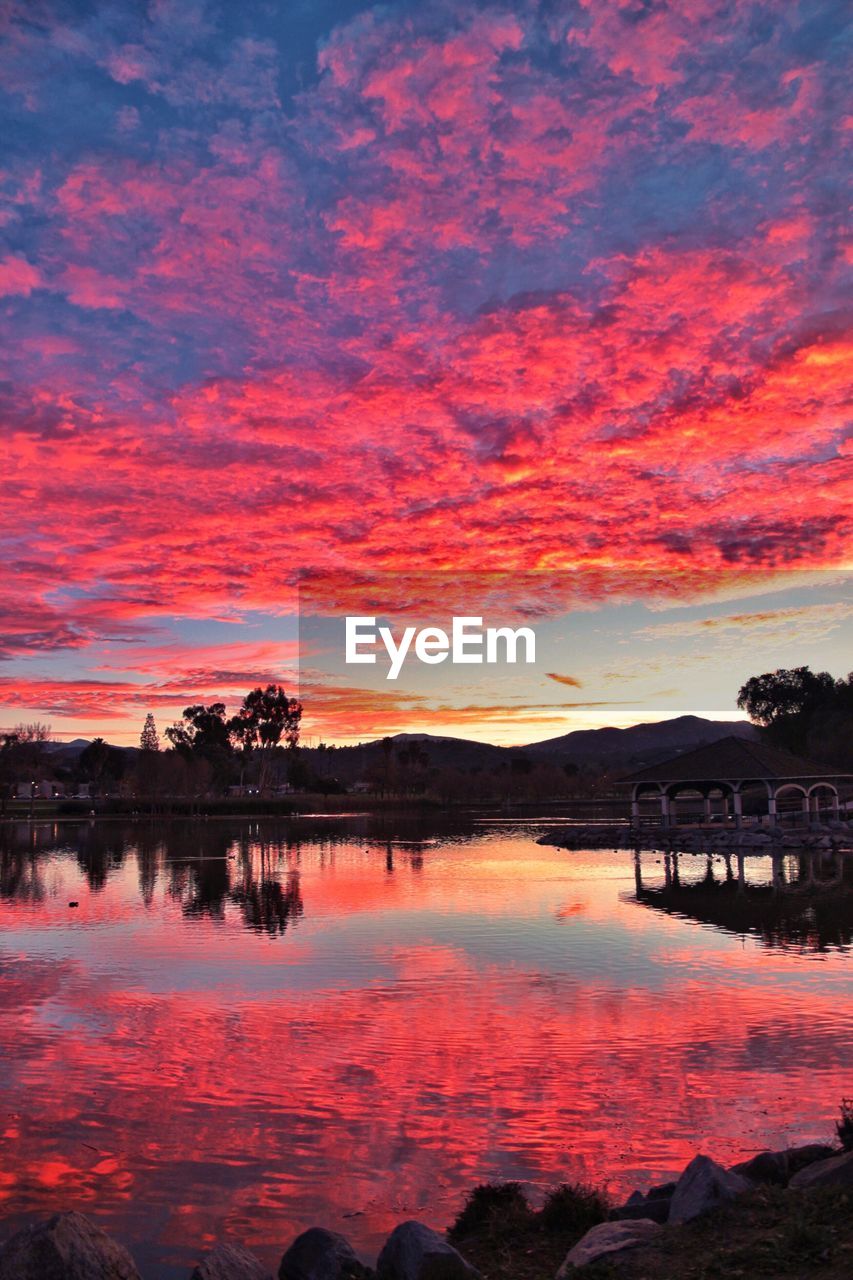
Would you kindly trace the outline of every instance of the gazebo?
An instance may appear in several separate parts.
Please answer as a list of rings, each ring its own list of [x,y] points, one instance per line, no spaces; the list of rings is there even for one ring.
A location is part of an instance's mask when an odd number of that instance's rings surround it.
[[[756,789],[766,797],[768,822],[777,823],[779,797],[798,797],[805,820],[818,819],[827,805],[835,819],[839,816],[839,784],[853,781],[853,775],[829,770],[824,766],[762,742],[729,736],[634,773],[621,780],[622,785],[631,786],[631,822],[640,822],[640,801],[651,796],[659,800],[661,821],[664,826],[677,825],[677,798],[689,793],[702,798],[704,819],[710,823],[713,815],[713,799],[719,797],[722,821],[728,821],[730,815],[738,827],[742,824],[744,792]]]

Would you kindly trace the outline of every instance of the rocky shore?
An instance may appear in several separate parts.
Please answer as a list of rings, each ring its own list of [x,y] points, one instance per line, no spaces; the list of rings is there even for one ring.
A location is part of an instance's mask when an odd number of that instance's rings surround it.
[[[620,822],[561,826],[538,837],[537,844],[568,849],[600,848],[681,851],[731,851],[772,853],[777,852],[853,850],[853,823],[833,821],[826,823],[810,823],[800,827],[765,826],[757,827],[689,827],[638,826]]]
[[[777,1269],[771,1273],[760,1266],[730,1274],[828,1278],[853,1275],[853,1151],[839,1146],[814,1144],[778,1151],[764,1151],[728,1169],[704,1154],[697,1154],[673,1182],[633,1193],[624,1204],[610,1207],[603,1195],[575,1185],[556,1188],[539,1211],[530,1208],[518,1183],[477,1187],[451,1230],[445,1235],[418,1221],[404,1221],[392,1231],[372,1267],[362,1262],[345,1236],[318,1226],[303,1232],[282,1254],[276,1280],[520,1280],[566,1280],[577,1271],[589,1276],[625,1275],[622,1266],[638,1260],[641,1274],[692,1276],[729,1273],[691,1269],[694,1223],[716,1224],[710,1241],[723,1246],[728,1232],[742,1253],[744,1231],[759,1256],[767,1243],[761,1217],[783,1225],[787,1219],[795,1223],[787,1262],[784,1230],[773,1235]],[[0,1280],[143,1280],[127,1250],[82,1214],[68,1211],[23,1229],[0,1245]],[[222,1242],[200,1259],[188,1280],[273,1280],[268,1268],[239,1243]],[[820,1246],[812,1267],[808,1260],[817,1240]],[[554,1266],[557,1248],[562,1259]]]

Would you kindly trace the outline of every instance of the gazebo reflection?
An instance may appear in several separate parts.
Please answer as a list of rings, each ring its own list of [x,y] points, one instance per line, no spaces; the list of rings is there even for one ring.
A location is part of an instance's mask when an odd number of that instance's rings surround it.
[[[841,851],[791,852],[781,850],[763,855],[731,851],[695,855],[671,852],[660,854],[634,853],[635,894],[628,899],[652,909],[741,936],[757,936],[767,947],[817,951],[849,948],[853,942],[853,855]]]

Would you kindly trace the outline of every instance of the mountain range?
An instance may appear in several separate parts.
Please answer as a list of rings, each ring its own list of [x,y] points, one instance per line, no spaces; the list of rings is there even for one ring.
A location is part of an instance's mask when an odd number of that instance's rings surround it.
[[[534,763],[574,764],[581,768],[598,769],[602,771],[628,770],[654,764],[667,758],[731,735],[755,740],[760,732],[747,721],[717,721],[689,715],[663,721],[639,724],[622,729],[610,727],[572,731],[563,735],[517,747],[505,747],[473,740],[420,733],[403,733],[392,736],[395,754],[415,743],[427,756],[430,766],[460,770],[493,769],[515,757],[525,756]],[[334,773],[344,781],[384,762],[385,754],[381,739],[336,749],[334,753]],[[316,759],[320,753],[315,749],[307,749],[306,754]]]
[[[415,744],[428,760],[429,766],[453,770],[494,769],[514,758],[525,756],[533,763],[574,764],[578,767],[604,771],[627,770],[650,765],[729,735],[755,740],[760,732],[747,721],[718,721],[690,715],[661,721],[637,724],[626,728],[605,727],[597,729],[575,730],[559,736],[518,747],[507,747],[468,739],[421,733],[400,733],[392,737],[394,756]],[[307,761],[347,782],[384,763],[387,754],[381,738],[351,746],[336,747],[331,751],[308,747],[302,749]],[[78,738],[68,743],[53,743],[50,748],[70,761],[87,746],[87,739]]]

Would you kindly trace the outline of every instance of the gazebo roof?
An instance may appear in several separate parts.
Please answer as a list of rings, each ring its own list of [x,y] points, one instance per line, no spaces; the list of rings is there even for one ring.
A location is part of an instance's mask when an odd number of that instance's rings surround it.
[[[727,781],[732,782],[849,778],[853,775],[838,771],[759,741],[755,742],[730,736],[682,754],[632,774],[619,780],[624,784]]]

